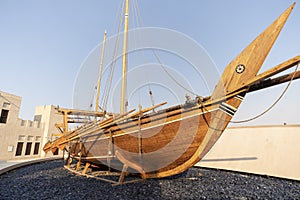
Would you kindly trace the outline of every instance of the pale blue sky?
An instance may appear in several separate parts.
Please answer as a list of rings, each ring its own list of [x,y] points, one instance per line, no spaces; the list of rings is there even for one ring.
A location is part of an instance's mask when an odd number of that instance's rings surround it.
[[[116,18],[120,0],[42,0],[0,0],[0,65],[1,69],[0,90],[22,96],[22,101],[20,117],[32,120],[35,106],[52,104],[64,107],[72,107],[72,102],[74,82],[81,64],[92,49],[102,41],[104,29],[111,35],[116,33]],[[138,0],[140,9],[145,26],[169,28],[182,32],[191,37],[204,47],[211,56],[221,73],[226,65],[249,43],[289,6],[294,1],[286,0],[227,0],[205,1],[193,0],[185,1],[163,0]],[[285,27],[274,46],[262,69],[266,69],[297,55],[300,54],[300,2],[298,2]],[[263,117],[248,124],[282,124],[286,122],[290,124],[300,123],[300,81],[296,81],[292,86],[282,101],[269,113]],[[241,106],[234,120],[245,119],[257,115],[271,105],[284,89],[284,85],[256,93],[247,96],[247,100]]]

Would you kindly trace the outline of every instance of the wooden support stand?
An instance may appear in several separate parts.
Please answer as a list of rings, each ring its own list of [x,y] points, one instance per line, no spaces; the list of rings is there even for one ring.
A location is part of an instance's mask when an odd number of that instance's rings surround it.
[[[86,175],[87,171],[91,165],[90,163],[86,163],[86,164],[82,172],[82,175]]]

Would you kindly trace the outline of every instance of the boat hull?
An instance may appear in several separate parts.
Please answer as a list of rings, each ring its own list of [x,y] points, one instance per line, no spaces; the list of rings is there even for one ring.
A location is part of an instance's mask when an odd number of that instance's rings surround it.
[[[105,132],[97,133],[87,136],[81,138],[81,148],[79,143],[72,143],[78,147],[73,153],[75,157],[80,158],[96,165],[104,165],[117,170],[122,171],[122,166],[120,162],[129,166],[128,171],[134,173],[139,173],[146,178],[159,178],[177,174],[186,170],[202,159],[219,138],[229,122],[234,113],[230,113],[225,109],[220,108],[220,105],[228,105],[234,112],[242,100],[233,97],[229,100],[225,101],[221,104],[204,107],[186,105],[177,109],[147,116],[134,120],[128,120],[128,121],[112,127]]]
[[[70,132],[68,132],[67,119],[68,112],[64,112],[65,119],[64,126],[64,136],[50,144],[47,144],[44,149],[46,151],[57,148],[66,148],[66,143],[68,143],[70,156],[78,160],[79,164],[83,162],[101,167],[105,166],[110,169],[115,169],[123,172],[120,177],[119,183],[123,182],[125,172],[139,173],[143,178],[159,178],[174,175],[185,171],[203,158],[217,141],[220,137],[240,105],[246,93],[249,92],[251,85],[258,81],[263,76],[267,77],[265,73],[261,75],[257,75],[264,61],[283,27],[295,4],[293,4],[285,11],[263,32],[244,49],[232,62],[228,64],[220,80],[210,98],[205,101],[200,100],[196,102],[188,102],[184,105],[172,107],[155,113],[144,115],[142,114],[151,111],[139,112],[129,115],[131,111],[107,119],[101,122],[92,123]],[[266,74],[274,74],[280,71],[276,68]]]

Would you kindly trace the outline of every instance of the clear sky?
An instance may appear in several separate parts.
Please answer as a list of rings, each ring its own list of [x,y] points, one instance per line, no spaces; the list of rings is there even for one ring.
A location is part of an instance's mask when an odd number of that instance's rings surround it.
[[[6,92],[22,96],[22,101],[20,117],[26,119],[33,119],[34,110],[35,106],[52,104],[64,107],[72,107],[73,88],[76,77],[82,63],[92,49],[102,41],[104,29],[111,35],[116,33],[117,15],[120,0],[42,0],[0,0],[0,90]],[[286,0],[245,0],[241,1],[233,0],[200,1],[196,0],[183,1],[165,0],[138,0],[141,13],[145,26],[169,28],[186,34],[195,40],[205,48],[212,58],[221,72],[230,61],[249,43],[286,9],[294,1]],[[297,55],[300,54],[300,0],[292,13],[287,23],[269,55],[262,69],[266,69]],[[272,111],[259,119],[244,125],[257,124],[300,124],[300,81],[295,81],[283,99]],[[239,109],[235,120],[242,120],[259,114],[271,105],[280,95],[284,89],[285,85],[248,95],[246,100]]]

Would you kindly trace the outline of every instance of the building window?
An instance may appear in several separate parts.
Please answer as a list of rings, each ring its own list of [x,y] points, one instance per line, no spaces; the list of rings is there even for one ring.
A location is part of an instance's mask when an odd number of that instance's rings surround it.
[[[34,150],[34,155],[37,155],[39,153],[39,149],[40,143],[35,143]]]
[[[35,115],[34,117],[34,121],[42,122],[41,121],[42,115]]]
[[[26,120],[21,120],[21,126],[25,126]]]
[[[16,153],[15,156],[21,156],[22,152],[23,144],[23,142],[18,142],[17,145]]]
[[[19,135],[18,138],[19,141],[25,141],[26,139],[25,135]]]
[[[27,141],[33,141],[34,140],[34,136],[28,136],[27,139]]]
[[[27,142],[26,146],[25,155],[30,155],[31,151],[32,142]]]
[[[1,113],[0,122],[1,123],[6,123],[7,122],[8,114],[9,110],[2,109]]]
[[[53,154],[54,155],[58,155],[59,152],[58,147]]]
[[[13,145],[9,145],[8,148],[8,152],[13,152],[14,146]]]
[[[10,103],[6,102],[3,103],[3,108],[10,108]]]

